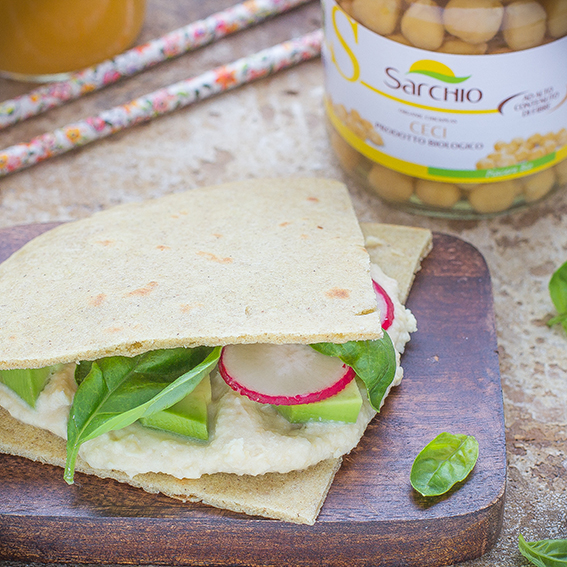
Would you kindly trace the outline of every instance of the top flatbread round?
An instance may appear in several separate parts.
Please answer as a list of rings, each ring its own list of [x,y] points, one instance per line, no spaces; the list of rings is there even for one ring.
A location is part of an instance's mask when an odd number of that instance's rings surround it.
[[[247,181],[188,191],[141,203],[122,205],[97,214],[87,219],[60,226],[34,239],[0,266],[0,368],[29,368],[119,354],[132,356],[152,349],[255,342],[288,343],[340,342],[380,338],[381,329],[369,273],[369,256],[346,189],[340,182],[317,179],[274,179]]]

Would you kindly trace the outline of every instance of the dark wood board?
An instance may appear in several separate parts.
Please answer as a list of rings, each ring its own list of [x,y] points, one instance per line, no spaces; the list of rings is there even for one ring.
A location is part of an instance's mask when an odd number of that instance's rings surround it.
[[[506,469],[503,410],[490,277],[485,261],[475,248],[454,236],[435,234],[433,250],[416,278],[408,303],[418,320],[418,327],[403,357],[405,376],[402,384],[391,393],[380,415],[372,422],[359,446],[347,457],[332,486],[315,526],[298,525],[240,515],[195,504],[185,504],[111,481],[79,475],[74,486],[66,485],[58,468],[0,454],[0,559],[25,561],[183,565],[310,566],[426,566],[448,565],[480,556],[491,547],[500,532],[504,504]],[[428,441],[443,431],[474,434],[480,444],[480,457],[471,476],[448,494],[428,501],[413,491],[407,479],[414,457]],[[0,230],[0,262],[35,235],[54,225],[37,225]]]

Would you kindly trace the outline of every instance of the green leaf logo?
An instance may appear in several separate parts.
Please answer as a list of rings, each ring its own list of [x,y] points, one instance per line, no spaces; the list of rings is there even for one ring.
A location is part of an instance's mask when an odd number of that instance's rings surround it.
[[[430,60],[419,60],[412,64],[408,72],[408,74],[412,73],[425,75],[447,83],[454,84],[461,83],[470,78],[470,75],[466,77],[457,77],[449,67],[436,61]]]

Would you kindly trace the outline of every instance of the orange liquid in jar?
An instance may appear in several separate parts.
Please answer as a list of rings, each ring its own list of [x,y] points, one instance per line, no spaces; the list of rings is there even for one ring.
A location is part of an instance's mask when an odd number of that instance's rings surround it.
[[[102,61],[119,53],[131,46],[140,31],[144,20],[146,0],[0,0],[0,71],[16,76],[32,78],[75,71]]]

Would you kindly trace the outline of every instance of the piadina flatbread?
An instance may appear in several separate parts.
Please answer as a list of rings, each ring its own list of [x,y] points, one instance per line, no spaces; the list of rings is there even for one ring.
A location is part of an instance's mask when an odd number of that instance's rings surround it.
[[[142,203],[123,205],[59,227],[34,239],[0,266],[0,369],[33,368],[117,355],[132,356],[155,349],[252,343],[282,344],[373,340],[383,336],[370,270],[382,270],[394,285],[391,292],[404,301],[421,260],[431,248],[431,234],[427,230],[371,224],[358,225],[346,188],[338,182],[318,179],[269,180],[242,182],[189,191]],[[220,472],[189,479],[159,472],[127,473],[117,468],[97,468],[79,457],[75,470],[126,483],[186,501],[196,501],[237,512],[300,523],[314,524],[342,458],[328,457],[304,469],[253,475]],[[66,457],[64,438],[23,422],[1,409],[0,451],[63,467]]]
[[[115,207],[84,220],[63,225],[36,238],[0,266],[0,343],[2,347],[0,369],[30,368],[113,355],[132,356],[152,349],[248,343],[291,343],[340,342],[381,337],[379,317],[369,275],[369,257],[347,191],[338,181],[299,179],[291,181],[280,179],[229,184],[171,195],[155,200]]]

